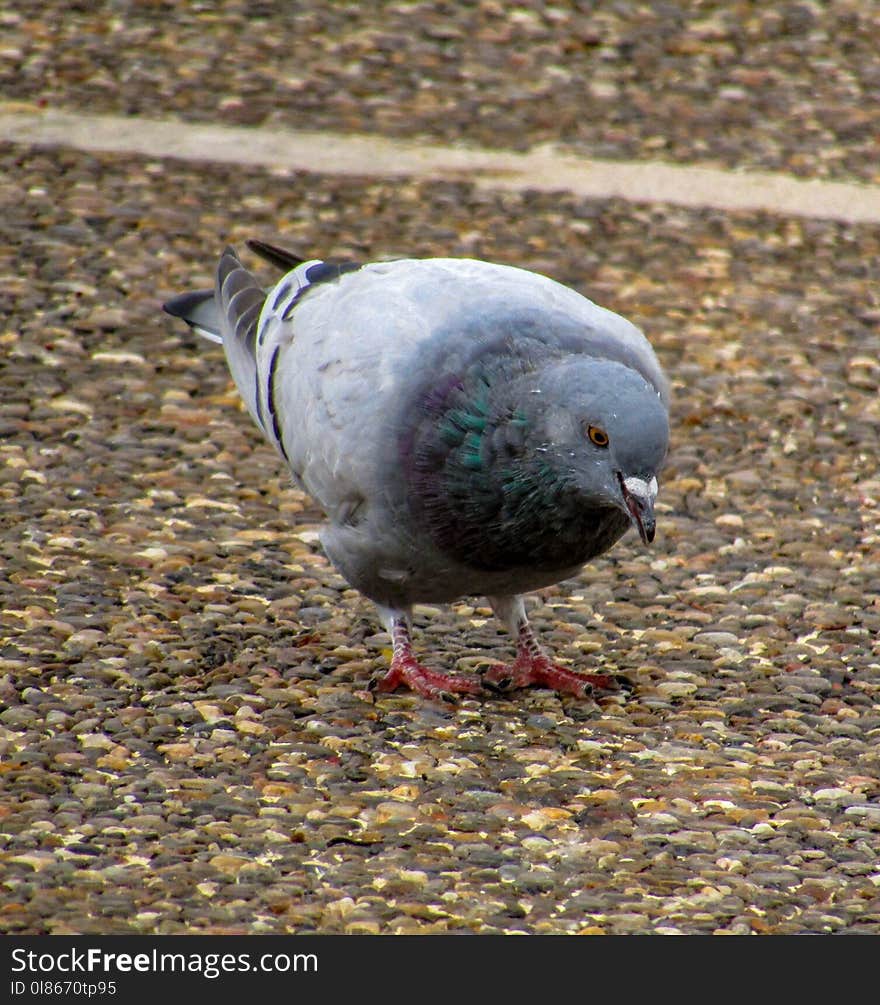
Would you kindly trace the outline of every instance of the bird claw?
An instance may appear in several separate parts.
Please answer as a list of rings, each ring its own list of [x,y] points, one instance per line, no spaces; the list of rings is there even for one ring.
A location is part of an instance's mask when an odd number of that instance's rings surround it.
[[[482,676],[482,683],[484,688],[494,694],[498,695],[502,695],[512,689],[513,681],[512,677],[508,676],[495,680],[489,679],[485,671]]]
[[[551,662],[545,657],[525,657],[520,655],[511,666],[499,664],[490,667],[482,674],[483,687],[494,694],[501,695],[515,689],[531,686],[543,687],[577,697],[591,698],[596,691],[616,691],[620,686],[615,678],[605,674],[582,674]]]
[[[426,698],[457,704],[462,695],[475,695],[483,691],[480,682],[462,676],[447,674],[427,668],[410,657],[393,660],[388,671],[383,675],[371,679],[367,689],[373,692],[392,692],[400,686],[404,686]]]

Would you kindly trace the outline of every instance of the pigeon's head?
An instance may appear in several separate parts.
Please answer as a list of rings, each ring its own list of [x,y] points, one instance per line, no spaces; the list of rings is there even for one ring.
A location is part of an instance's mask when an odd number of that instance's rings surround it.
[[[657,475],[667,452],[668,422],[665,400],[637,370],[611,360],[575,355],[508,368],[483,363],[433,382],[416,407],[405,410],[407,421],[418,420],[403,430],[392,470],[403,473],[401,485],[418,523],[437,546],[470,567],[492,570],[521,569],[558,571],[572,568],[609,549],[631,522],[646,544],[653,540]]]
[[[535,421],[543,441],[538,448],[585,508],[614,507],[626,514],[646,545],[653,540],[655,532],[654,505],[658,489],[657,477],[667,454],[669,430],[667,406],[653,386],[635,370],[613,361],[579,360],[548,369],[533,392],[533,402],[539,403]]]

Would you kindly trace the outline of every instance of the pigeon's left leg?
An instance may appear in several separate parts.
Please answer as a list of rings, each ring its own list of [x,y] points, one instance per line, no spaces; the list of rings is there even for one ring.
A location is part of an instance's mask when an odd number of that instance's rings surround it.
[[[594,688],[605,690],[617,690],[617,682],[609,675],[579,673],[554,663],[543,650],[536,638],[527,618],[522,598],[518,596],[488,598],[495,614],[507,627],[516,640],[517,651],[515,661],[510,665],[499,664],[491,667],[483,674],[483,681],[487,687],[502,691],[534,685],[548,688],[559,692],[581,696],[589,695]]]
[[[403,685],[427,698],[453,700],[458,693],[479,694],[483,690],[479,681],[435,671],[419,663],[413,654],[411,641],[409,612],[387,608],[380,608],[380,614],[392,641],[392,660],[389,670],[371,684],[371,690],[390,692]]]

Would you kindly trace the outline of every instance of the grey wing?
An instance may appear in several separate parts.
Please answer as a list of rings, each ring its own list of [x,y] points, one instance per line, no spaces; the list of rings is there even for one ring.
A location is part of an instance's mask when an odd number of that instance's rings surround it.
[[[290,311],[309,284],[305,274],[314,261],[303,263],[292,270],[267,294],[248,270],[244,268],[233,249],[227,247],[218,264],[214,299],[220,313],[223,344],[229,368],[240,394],[255,422],[286,459],[287,455],[276,402],[276,377],[281,354],[292,340]]]
[[[264,429],[257,378],[257,325],[267,295],[254,278],[242,265],[233,248],[227,247],[218,263],[214,290],[188,292],[172,298],[162,308],[173,316],[182,318],[194,331],[211,341],[223,344],[231,374],[250,413],[257,424]]]
[[[519,303],[532,303],[539,313],[546,316],[548,333],[555,330],[555,338],[562,349],[604,359],[615,360],[636,371],[653,387],[665,405],[669,403],[669,385],[652,347],[642,332],[630,321],[618,314],[595,303],[576,291],[545,276],[512,267],[497,266],[505,280],[499,286],[495,299],[502,313],[513,308]]]
[[[587,321],[588,325],[584,337],[585,350],[590,354],[618,361],[638,372],[654,388],[664,405],[668,408],[670,396],[669,383],[651,346],[642,332],[633,323],[619,315],[582,298],[589,305]]]
[[[545,276],[511,266],[495,265],[478,261],[437,260],[447,266],[458,266],[454,271],[464,291],[455,296],[445,295],[441,285],[437,290],[443,298],[447,326],[454,312],[459,326],[472,332],[472,337],[487,337],[491,329],[516,328],[559,350],[617,361],[638,372],[654,388],[664,404],[668,405],[669,389],[667,380],[651,346],[642,332],[627,319],[595,303],[575,290]]]
[[[265,301],[265,292],[248,270],[243,267],[234,250],[227,246],[218,264],[215,280],[214,302],[219,313],[222,339],[228,366],[241,396],[255,422],[265,430],[264,420],[261,410],[257,379],[256,343],[257,323]]]
[[[397,399],[404,362],[426,332],[427,321],[407,294],[406,270],[397,269],[401,262],[364,266],[360,271],[319,282],[291,309],[277,363],[274,404],[291,469],[307,490],[321,503],[331,520],[349,524],[355,515],[362,517],[366,508],[381,501],[382,485],[377,481],[378,453],[384,438],[389,435],[390,403]],[[276,338],[271,317],[266,316],[267,344]]]

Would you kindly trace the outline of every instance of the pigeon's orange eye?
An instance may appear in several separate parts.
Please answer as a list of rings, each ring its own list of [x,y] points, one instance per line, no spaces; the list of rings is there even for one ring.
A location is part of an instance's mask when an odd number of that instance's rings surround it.
[[[587,434],[591,442],[595,445],[603,448],[608,446],[609,442],[609,435],[601,428],[590,424],[587,428]]]

